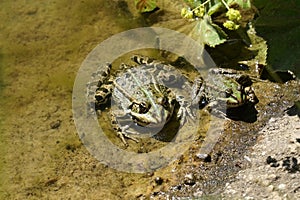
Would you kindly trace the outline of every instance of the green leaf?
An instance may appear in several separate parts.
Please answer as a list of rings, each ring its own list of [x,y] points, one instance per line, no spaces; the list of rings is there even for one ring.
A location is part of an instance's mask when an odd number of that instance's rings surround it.
[[[214,47],[217,45],[224,43],[226,40],[227,35],[226,34],[220,27],[215,24],[212,23],[211,18],[210,16],[206,15],[205,15],[203,19],[198,21],[196,25],[193,30],[192,35],[193,38],[197,38],[197,42],[198,41],[202,44],[206,44],[210,46],[210,47]]]
[[[141,12],[149,12],[154,10],[157,6],[156,2],[157,4],[157,1],[155,0],[135,0],[135,5],[137,9]]]
[[[242,9],[246,9],[251,8],[251,0],[228,0],[227,3],[229,6],[234,4],[238,4]]]

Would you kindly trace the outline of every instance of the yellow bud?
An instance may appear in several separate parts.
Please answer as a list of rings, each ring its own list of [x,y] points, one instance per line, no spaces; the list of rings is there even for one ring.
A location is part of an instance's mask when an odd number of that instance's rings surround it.
[[[194,15],[201,18],[204,16],[205,12],[204,6],[201,6],[197,7],[194,11]]]
[[[230,20],[227,20],[227,21],[223,23],[223,26],[226,28],[230,30],[237,30],[239,27],[239,25],[235,24],[236,23]]]
[[[236,10],[232,8],[231,8],[227,11],[226,16],[227,16],[229,20],[234,21],[239,21],[241,19],[241,15],[239,10]]]
[[[187,14],[188,10],[186,8],[182,8],[181,11],[181,16],[183,17]]]
[[[192,19],[193,17],[193,13],[190,9],[184,8],[183,7],[181,11],[181,15],[183,18]]]

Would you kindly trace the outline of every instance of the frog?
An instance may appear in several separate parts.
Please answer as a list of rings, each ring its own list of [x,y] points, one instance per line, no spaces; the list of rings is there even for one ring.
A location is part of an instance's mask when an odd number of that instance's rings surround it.
[[[203,90],[201,94],[198,98],[198,102],[200,103],[200,107],[204,108],[209,112],[219,117],[228,118],[228,116],[226,112],[228,109],[232,109],[240,107],[246,104],[254,105],[258,103],[258,100],[252,87],[252,80],[257,78],[251,77],[239,71],[231,69],[217,68],[212,68],[208,70],[208,75],[206,81],[202,83]]]
[[[182,74],[175,66],[141,55],[134,55],[130,58],[136,65],[121,64],[115,73],[111,73],[112,64],[108,63],[102,67],[100,71],[96,76],[98,79],[95,92],[91,92],[94,96],[95,107],[97,111],[102,105],[106,105],[110,99],[115,108],[110,111],[112,127],[120,138],[125,146],[129,146],[125,138],[138,142],[134,135],[140,134],[145,130],[154,130],[155,133],[168,123],[174,114],[182,127],[187,121],[196,119],[196,110],[204,108],[210,112],[220,114],[226,118],[226,109],[241,106],[248,103],[256,103],[256,97],[251,85],[252,83],[249,76],[240,74],[232,70],[231,71],[217,68],[210,69],[208,74],[212,77],[205,81],[201,75],[196,76],[195,80],[190,80],[187,75]]]
[[[142,132],[153,131],[149,134],[153,135],[164,127],[169,121],[174,114],[182,126],[188,120],[195,119],[195,114],[193,110],[189,93],[192,88],[191,82],[177,70],[172,66],[143,56],[137,55],[131,58],[139,66],[121,64],[116,72],[111,73],[112,66],[109,62],[99,70],[95,76],[99,79],[96,85],[96,89],[94,95],[95,106],[96,110],[100,109],[104,105],[110,106],[108,102],[111,102],[110,113],[112,127],[125,145],[129,146],[125,138],[139,142],[134,136]]]

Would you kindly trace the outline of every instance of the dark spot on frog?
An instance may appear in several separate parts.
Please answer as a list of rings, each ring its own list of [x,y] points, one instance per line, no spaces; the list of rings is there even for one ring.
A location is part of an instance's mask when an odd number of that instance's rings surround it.
[[[247,87],[251,86],[253,82],[252,81],[250,77],[246,75],[241,75],[237,80],[238,83],[245,87]]]
[[[106,71],[104,71],[101,73],[101,77],[102,76],[106,77],[108,75]]]

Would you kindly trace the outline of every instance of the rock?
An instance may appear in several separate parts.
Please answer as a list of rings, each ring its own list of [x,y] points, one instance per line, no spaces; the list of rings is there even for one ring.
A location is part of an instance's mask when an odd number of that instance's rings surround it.
[[[184,184],[189,185],[194,185],[196,183],[194,175],[191,173],[186,175],[185,174]]]
[[[50,127],[51,129],[55,129],[59,128],[61,124],[61,120],[57,120],[55,121],[54,121],[50,123]]]
[[[269,185],[267,188],[267,189],[268,192],[272,192],[274,190],[274,186],[273,185]]]
[[[205,162],[211,162],[211,156],[208,154],[206,154],[200,153],[196,155],[198,159],[203,160]]]
[[[286,184],[279,184],[278,187],[279,190],[285,190],[286,188]]]
[[[155,178],[155,182],[157,185],[161,185],[163,183],[163,179],[161,177],[157,177]]]

